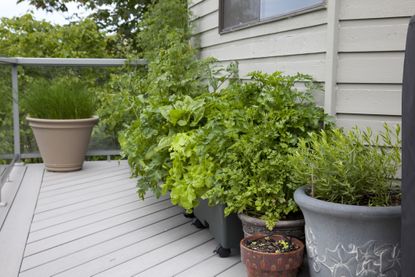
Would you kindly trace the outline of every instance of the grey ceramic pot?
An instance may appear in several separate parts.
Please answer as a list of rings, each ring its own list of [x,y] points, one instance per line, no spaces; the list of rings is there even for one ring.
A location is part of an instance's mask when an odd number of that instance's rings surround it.
[[[294,198],[303,213],[305,221],[306,245],[310,273],[310,277],[342,276],[346,277],[359,276],[401,276],[400,261],[400,228],[401,206],[385,207],[373,207],[346,205],[317,200],[306,193],[306,186],[295,191]]]

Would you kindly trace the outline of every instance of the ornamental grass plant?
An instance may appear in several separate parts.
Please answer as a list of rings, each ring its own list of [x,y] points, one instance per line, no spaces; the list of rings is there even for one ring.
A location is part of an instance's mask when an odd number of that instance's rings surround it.
[[[399,187],[394,180],[401,161],[400,144],[400,128],[398,124],[394,131],[385,124],[384,131],[378,134],[373,134],[371,130],[362,131],[356,128],[348,132],[337,129],[311,134],[308,139],[301,139],[298,147],[290,159],[290,163],[293,169],[293,180],[300,185],[310,185],[309,195],[320,200],[343,204],[369,206],[387,206],[399,204]]]
[[[88,91],[88,87],[77,78],[57,78],[59,79],[47,80],[43,79],[35,81],[28,87],[27,91],[24,95],[22,101],[23,107],[29,116],[34,118],[49,119],[79,119],[90,118],[94,115],[96,108],[96,103],[94,95]]]

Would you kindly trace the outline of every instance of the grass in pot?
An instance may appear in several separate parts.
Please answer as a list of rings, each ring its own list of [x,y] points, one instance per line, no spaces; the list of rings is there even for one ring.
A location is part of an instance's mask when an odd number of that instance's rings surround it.
[[[95,100],[94,95],[90,93],[87,87],[77,79],[73,78],[60,78],[48,81],[46,80],[39,80],[35,82],[29,87],[27,92],[22,99],[24,110],[28,113],[27,120],[33,131],[38,147],[47,170],[54,171],[68,171],[81,170],[93,127],[98,121],[98,117],[94,116],[95,110]]]
[[[293,197],[305,216],[306,244],[311,276],[400,276],[400,221],[401,217],[400,196],[400,188],[395,179],[400,163],[400,154],[399,125],[394,132],[385,124],[385,131],[375,136],[370,130],[362,131],[356,128],[346,133],[338,129],[329,132],[323,131],[319,134],[312,134],[308,141],[302,140],[290,160],[293,169],[293,179],[300,184],[308,185],[297,189]]]

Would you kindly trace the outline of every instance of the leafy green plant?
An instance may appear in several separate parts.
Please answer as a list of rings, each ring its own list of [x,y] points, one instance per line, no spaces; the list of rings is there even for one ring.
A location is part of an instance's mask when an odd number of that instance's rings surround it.
[[[172,164],[164,186],[165,191],[170,190],[173,203],[178,204],[189,210],[196,206],[200,197],[207,199],[211,205],[226,204],[225,214],[243,212],[266,220],[270,230],[278,220],[298,210],[292,198],[296,185],[290,181],[290,168],[287,164],[288,154],[297,144],[300,138],[306,137],[308,132],[319,130],[326,119],[323,110],[315,105],[311,93],[313,84],[311,78],[305,75],[286,76],[279,72],[267,74],[257,72],[252,74],[252,81],[244,84],[235,83],[214,96],[206,97],[205,114],[207,122],[197,130],[177,134],[170,145]],[[298,90],[293,86],[299,82],[307,84],[308,89],[303,92]]]
[[[95,111],[95,104],[94,95],[90,93],[85,85],[76,79],[61,78],[49,81],[43,80],[39,80],[34,82],[23,97],[23,105],[25,109],[31,117],[49,119],[76,119],[89,118],[93,116]]]
[[[302,185],[307,184],[311,186],[310,195],[315,198],[330,202],[354,205],[385,206],[390,205],[396,200],[397,192],[394,182],[395,175],[400,165],[400,142],[399,138],[400,128],[398,124],[394,132],[385,123],[385,132],[373,136],[371,129],[362,132],[356,128],[346,133],[339,129],[331,131],[322,131],[318,134],[310,134],[309,139],[302,139],[290,160],[294,170],[293,180]]]

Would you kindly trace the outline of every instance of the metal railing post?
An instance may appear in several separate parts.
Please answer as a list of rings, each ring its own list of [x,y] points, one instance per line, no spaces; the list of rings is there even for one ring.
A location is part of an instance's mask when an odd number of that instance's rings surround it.
[[[18,155],[20,158],[21,150],[20,146],[20,142],[19,109],[19,105],[18,84],[18,65],[13,63],[12,68],[12,86],[13,108],[13,123],[14,145],[14,155]]]

